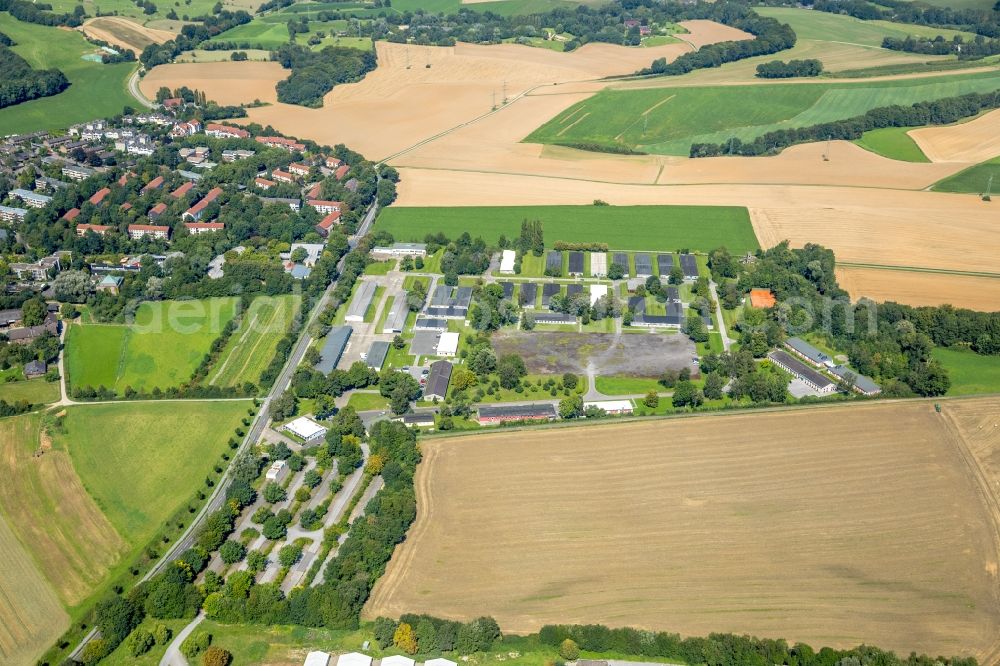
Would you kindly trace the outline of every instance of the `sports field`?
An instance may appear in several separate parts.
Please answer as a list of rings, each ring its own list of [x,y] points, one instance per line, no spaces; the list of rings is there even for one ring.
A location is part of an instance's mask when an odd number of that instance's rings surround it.
[[[686,86],[622,90],[604,90],[569,107],[526,137],[525,142],[551,144],[590,144],[633,147],[644,152],[671,155],[688,155],[691,143],[727,141],[732,136],[748,141],[774,130],[801,127],[854,117],[874,108],[893,104],[906,105],[973,92],[988,92],[1000,88],[1000,72],[988,71],[983,73],[852,83],[769,84],[750,86]]]
[[[888,158],[902,161],[924,163],[931,162],[907,132],[912,128],[902,127],[894,127],[872,130],[864,133],[855,143],[865,149]]]
[[[722,246],[739,253],[759,248],[746,208],[727,206],[527,206],[495,207],[393,207],[384,209],[377,220],[376,229],[390,232],[399,241],[422,241],[426,235],[441,232],[454,239],[467,230],[473,237],[481,236],[489,243],[495,243],[501,234],[511,241],[518,237],[522,220],[540,220],[543,224],[545,245],[551,247],[556,241],[577,242],[603,242],[613,249],[668,251],[684,248],[696,251],[707,251]]]
[[[65,432],[54,435],[58,446],[67,450],[83,485],[119,533],[132,545],[145,544],[182,502],[188,501],[228,447],[227,443],[251,402],[230,400],[226,401],[143,402],[73,406],[67,409]]]
[[[995,393],[1000,393],[1000,356],[983,356],[970,351],[944,348],[934,348],[932,352],[933,357],[939,361],[947,368],[952,384],[947,395],[961,395]]]
[[[994,582],[997,563],[996,523],[979,496],[984,491],[964,459],[967,433],[948,424],[949,402],[938,415],[929,401],[715,416],[427,440],[417,478],[418,518],[365,607],[366,618],[412,611],[468,620],[489,611],[506,632],[527,632],[549,622],[625,625],[697,635],[726,631],[843,647],[867,643],[894,649],[899,653],[970,654],[992,664],[1000,631],[1000,597]],[[996,414],[1000,400],[982,401],[979,415]],[[991,435],[1000,446],[1000,430]]]
[[[137,390],[164,389],[187,381],[227,322],[234,316],[237,301],[234,297],[202,300],[147,302],[141,304],[136,314],[134,323],[125,325],[73,324],[67,333],[66,364],[68,378],[73,388],[106,386],[122,393],[128,385]]]
[[[964,170],[933,185],[932,190],[946,192],[984,194],[993,179],[991,192],[1000,198],[1000,156]]]
[[[17,44],[12,49],[36,68],[56,68],[62,71],[70,82],[70,86],[60,94],[15,105],[0,110],[0,135],[64,127],[78,122],[120,114],[124,105],[139,106],[137,101],[128,93],[126,81],[136,65],[129,63],[109,65],[83,60],[82,56],[97,51],[79,32],[18,21],[6,12],[0,12],[0,31],[8,35]]]
[[[295,295],[284,295],[276,297],[261,296],[252,301],[237,330],[231,337],[214,369],[208,376],[208,384],[223,386],[238,386],[248,382],[258,383],[261,373],[273,358],[278,342],[287,331],[301,299]]]

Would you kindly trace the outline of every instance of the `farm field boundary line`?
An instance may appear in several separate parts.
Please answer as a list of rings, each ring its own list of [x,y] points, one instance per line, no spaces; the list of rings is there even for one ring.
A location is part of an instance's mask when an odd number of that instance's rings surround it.
[[[437,431],[422,433],[421,439],[438,439],[464,437],[475,435],[497,434],[503,432],[517,432],[586,426],[591,427],[613,426],[617,424],[674,419],[689,419],[693,418],[737,416],[753,413],[767,413],[824,409],[850,409],[859,404],[880,404],[954,402],[969,401],[987,398],[1000,397],[1000,393],[978,393],[969,395],[953,396],[940,396],[933,398],[903,398],[868,400],[861,399],[839,402],[829,402],[761,407],[750,407],[714,410],[708,411],[672,413],[656,415],[620,417],[597,419],[593,422],[572,420],[558,421],[534,425],[526,425],[475,430]]]
[[[1000,279],[1000,273],[968,271],[958,270],[929,268],[910,266],[901,266],[847,262],[838,261],[837,266],[860,268],[865,268],[903,272],[916,272],[966,276],[975,277],[981,277],[993,279]]]
[[[869,186],[846,184],[835,184],[819,182],[813,183],[748,183],[743,181],[681,182],[661,183],[657,181],[665,165],[660,164],[660,171],[655,182],[616,181],[560,175],[521,172],[496,169],[472,169],[449,166],[441,167],[400,165],[395,166],[412,170],[505,175],[531,178],[585,182],[599,184],[662,188],[668,190],[673,187],[695,186],[700,187],[729,186],[784,187],[835,188],[833,189],[847,188],[863,190],[881,190],[910,192],[931,191],[926,188],[917,189],[876,185]],[[401,208],[410,207],[405,204],[393,204]],[[399,154],[407,152],[420,146],[413,146]]]

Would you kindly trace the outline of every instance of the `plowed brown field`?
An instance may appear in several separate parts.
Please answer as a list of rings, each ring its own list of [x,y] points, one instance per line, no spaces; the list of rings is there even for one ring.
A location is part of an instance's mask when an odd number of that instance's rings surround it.
[[[365,610],[368,617],[414,612],[467,619],[489,612],[507,632],[528,632],[548,622],[600,623],[672,630],[690,636],[725,630],[844,647],[866,642],[908,653],[911,649],[936,654],[969,654],[994,664],[1000,627],[996,509],[986,477],[975,474],[967,443],[995,419],[1000,400],[992,399],[938,415],[930,402],[866,405],[491,434],[425,441],[417,480],[418,518],[406,542],[399,547]],[[1000,446],[995,425],[980,448]]]
[[[994,278],[931,273],[927,272],[878,269],[838,266],[836,273],[839,285],[850,293],[852,300],[867,297],[879,302],[890,301],[917,306],[950,304],[956,307],[968,308],[983,311],[1000,311],[1000,278]]]

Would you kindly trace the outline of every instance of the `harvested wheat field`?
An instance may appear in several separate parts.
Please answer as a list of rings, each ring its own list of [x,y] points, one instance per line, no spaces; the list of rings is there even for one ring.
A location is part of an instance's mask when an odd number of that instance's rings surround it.
[[[908,133],[914,140],[929,159],[936,162],[949,162],[976,163],[988,160],[1000,155],[1000,110],[994,110],[971,121],[955,125],[939,127],[930,127],[913,130]]]
[[[257,99],[267,102],[276,102],[275,84],[288,76],[288,71],[283,69],[277,62],[246,62],[187,63],[163,65],[154,68],[141,79],[140,90],[152,100],[158,89],[163,86],[173,89],[185,85],[191,88],[205,91],[210,99],[224,105],[251,102]],[[293,134],[303,134],[286,127]]]
[[[796,248],[812,241],[834,249],[839,259],[851,263],[996,273],[996,257],[1000,252],[1000,226],[996,222],[996,211],[973,196],[928,192],[848,187],[746,185],[631,185],[549,177],[408,168],[402,168],[397,206],[503,206],[559,204],[589,204],[597,197],[613,205],[636,205],[663,204],[748,206],[761,247],[770,247],[787,238]]]
[[[66,606],[78,604],[91,593],[128,547],[84,488],[65,451],[52,447],[47,436],[40,432],[39,416],[33,414],[0,421],[0,472],[5,481],[0,487],[0,511],[23,543]],[[6,577],[6,571],[0,570],[0,578]]]
[[[1000,273],[996,278],[933,273],[929,272],[875,269],[857,267],[837,266],[836,275],[841,287],[850,293],[852,300],[864,297],[880,302],[889,301],[917,306],[926,306],[946,304],[983,311],[1000,311]]]
[[[109,16],[89,19],[80,28],[87,36],[105,41],[112,45],[130,49],[138,53],[151,44],[161,44],[174,38],[176,34],[169,31],[146,27],[132,20],[121,17]]]
[[[459,620],[491,613],[506,632],[529,632],[548,622],[599,623],[671,630],[690,636],[725,630],[845,648],[865,642],[907,653],[912,649],[937,654],[969,654],[994,664],[1000,627],[997,570],[998,547],[996,518],[962,452],[966,444],[929,402],[911,402],[722,416],[492,434],[425,441],[417,480],[418,517],[406,542],[399,547],[365,610],[368,617],[418,611]],[[979,401],[979,415],[1000,410],[1000,401]]]
[[[673,36],[690,44],[696,49],[709,44],[726,41],[740,41],[753,39],[753,35],[739,29],[709,20],[689,20],[678,23],[689,31],[685,33],[677,33]]]

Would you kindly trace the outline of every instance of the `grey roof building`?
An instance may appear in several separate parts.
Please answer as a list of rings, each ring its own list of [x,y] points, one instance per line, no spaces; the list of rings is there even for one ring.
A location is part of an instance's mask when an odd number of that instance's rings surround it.
[[[800,356],[816,366],[832,365],[832,359],[827,355],[812,345],[797,337],[793,337],[786,340],[785,345],[796,354]]]
[[[577,284],[571,284],[567,286],[567,297],[573,297],[578,295],[583,292],[583,285]]]
[[[380,370],[385,362],[389,349],[390,343],[386,341],[373,341],[370,346],[366,356],[366,363],[371,369]]]
[[[327,335],[320,353],[320,361],[315,365],[315,369],[324,374],[328,374],[336,367],[340,360],[354,330],[349,326],[339,326],[331,329]]]
[[[417,317],[413,326],[414,330],[426,330],[445,331],[448,327],[448,322],[444,319],[440,319],[425,317]]]
[[[533,283],[521,283],[519,300],[521,305],[528,307],[534,307],[537,296],[537,284]]]
[[[490,424],[529,420],[555,420],[557,411],[552,403],[527,403],[529,404],[505,405],[480,405],[478,409],[478,419],[481,424]]]
[[[507,281],[499,283],[503,291],[503,297],[508,300],[512,298],[514,290],[514,283]]]
[[[774,350],[768,356],[774,363],[804,382],[809,386],[820,393],[830,393],[837,387],[832,380],[801,362],[798,358],[782,350]]]
[[[451,300],[451,295],[452,289],[450,286],[438,284],[431,296],[430,305],[433,306],[445,306],[449,304]]]
[[[575,324],[578,319],[574,316],[569,314],[549,311],[543,311],[535,314],[535,322],[542,324]]]
[[[668,277],[673,267],[674,263],[673,253],[662,253],[657,255],[657,260],[659,275],[663,278]]]
[[[395,299],[390,309],[383,326],[382,333],[402,333],[409,313],[409,310],[406,301],[406,293],[404,292],[401,296]]]
[[[830,373],[841,379],[847,378],[849,374],[854,376],[854,389],[859,392],[865,395],[875,395],[881,392],[881,386],[865,375],[857,373],[850,368],[843,365],[838,365],[830,369]]]
[[[345,321],[352,322],[362,322],[374,298],[377,287],[377,283],[370,281],[363,281],[360,284],[351,301],[345,316]]]
[[[562,266],[562,252],[553,250],[548,252],[546,256],[546,266],[545,270],[549,272],[554,272],[558,273],[561,272]]]
[[[442,401],[447,397],[447,393],[453,368],[452,364],[447,361],[442,360],[431,363],[424,390],[424,399],[429,400],[437,399]]]
[[[635,276],[641,278],[645,278],[653,275],[651,255],[645,253],[637,253],[634,255],[635,269]]]
[[[549,305],[553,296],[560,293],[561,289],[561,285],[554,283],[544,283],[542,291],[542,299],[541,303],[543,308],[547,308]]]
[[[612,265],[617,265],[621,267],[623,271],[623,277],[628,277],[629,273],[629,263],[627,254],[622,252],[617,252],[613,254]]]
[[[680,257],[680,262],[684,275],[685,279],[696,279],[698,276],[698,271],[697,262],[693,254],[682,254]]]
[[[568,258],[568,273],[571,275],[583,275],[584,269],[584,256],[583,252],[577,251],[570,251]]]

